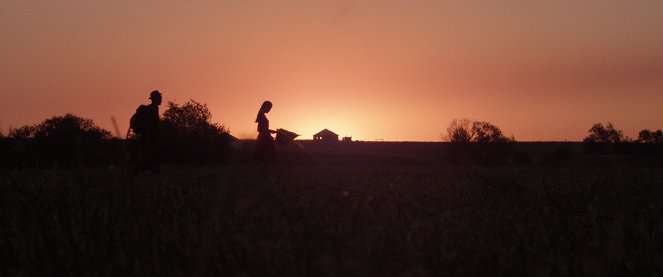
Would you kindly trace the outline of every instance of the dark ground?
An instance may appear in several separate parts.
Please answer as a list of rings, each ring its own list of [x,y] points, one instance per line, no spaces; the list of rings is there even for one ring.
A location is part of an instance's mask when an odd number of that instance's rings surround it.
[[[461,275],[519,275],[660,276],[663,272],[663,172],[659,156],[585,155],[578,143],[538,144],[517,143],[506,158],[491,157],[502,152],[471,149],[457,151],[438,143],[358,143],[330,146],[304,142],[283,148],[279,160],[269,164],[247,162],[246,151],[225,165],[205,166],[165,165],[161,175],[129,175],[121,166],[69,169],[0,169],[0,251],[3,276],[40,275],[250,275],[383,275],[392,276]]]

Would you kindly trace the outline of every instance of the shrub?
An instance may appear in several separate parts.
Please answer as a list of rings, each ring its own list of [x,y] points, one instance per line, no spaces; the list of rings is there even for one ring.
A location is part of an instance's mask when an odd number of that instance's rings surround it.
[[[233,139],[228,132],[227,128],[216,123],[211,123],[211,119],[212,115],[206,104],[199,103],[194,100],[191,100],[181,105],[171,102],[168,103],[168,108],[164,113],[160,130],[161,132],[163,152],[163,159],[168,162],[181,163],[189,163],[216,162],[224,160],[228,155],[231,149],[229,141]]]
[[[474,121],[464,118],[462,119],[454,119],[447,128],[447,132],[446,139],[451,142],[512,142],[516,139],[504,136],[500,128],[486,121]]]

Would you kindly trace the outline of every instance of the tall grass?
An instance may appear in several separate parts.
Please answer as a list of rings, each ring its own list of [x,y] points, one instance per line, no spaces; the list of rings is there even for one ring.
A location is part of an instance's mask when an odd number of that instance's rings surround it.
[[[258,275],[531,275],[544,276],[567,275],[661,275],[663,271],[663,169],[652,167],[571,168],[567,167],[460,167],[427,165],[353,166],[336,165],[325,167],[301,164],[239,165],[221,167],[164,167],[162,175],[126,175],[116,169],[80,170],[5,170],[0,172],[1,222],[2,275]]]

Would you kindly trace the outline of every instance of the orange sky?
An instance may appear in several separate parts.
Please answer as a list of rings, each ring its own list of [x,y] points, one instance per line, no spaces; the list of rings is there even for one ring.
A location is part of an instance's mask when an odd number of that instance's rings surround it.
[[[150,90],[162,90],[165,101],[183,102],[191,98],[208,104],[216,121],[230,128],[232,134],[241,138],[256,137],[255,114],[263,100],[271,100],[275,107],[268,116],[272,127],[295,131],[307,138],[324,128],[361,140],[437,141],[452,119],[462,117],[490,121],[518,140],[581,140],[593,123],[610,121],[632,138],[643,128],[663,129],[663,0],[524,1],[341,0],[303,1],[12,1],[0,1],[0,127],[6,135],[8,127],[37,123],[50,116],[72,113],[95,120],[101,126],[112,131],[110,117],[115,115],[124,131],[136,106],[146,102]]]

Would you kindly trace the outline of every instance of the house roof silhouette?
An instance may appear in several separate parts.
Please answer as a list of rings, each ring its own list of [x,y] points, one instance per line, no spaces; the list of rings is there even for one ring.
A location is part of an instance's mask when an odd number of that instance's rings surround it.
[[[335,133],[327,129],[323,129],[323,130],[315,134],[314,137],[326,137],[333,136],[337,137],[339,136]]]

